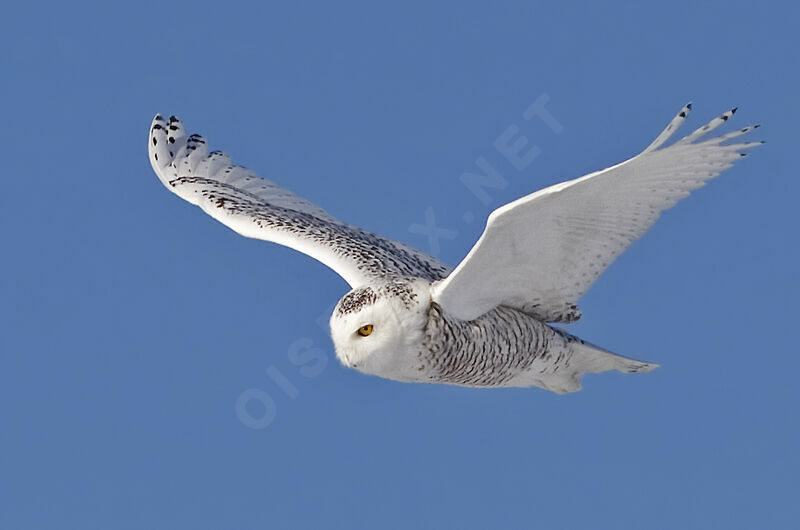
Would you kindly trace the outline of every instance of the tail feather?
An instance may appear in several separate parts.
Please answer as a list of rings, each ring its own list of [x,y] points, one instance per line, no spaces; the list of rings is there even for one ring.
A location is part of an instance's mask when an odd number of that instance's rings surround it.
[[[582,340],[578,339],[572,345],[573,356],[572,366],[581,373],[598,373],[614,370],[625,373],[642,373],[649,372],[659,367],[658,364],[639,360],[619,355]]]
[[[618,355],[573,336],[569,336],[575,341],[570,344],[572,354],[567,370],[560,371],[557,376],[548,378],[547,384],[539,385],[560,394],[574,392],[581,390],[581,379],[585,373],[598,373],[615,370],[624,373],[646,373],[658,368],[659,364],[634,359]]]

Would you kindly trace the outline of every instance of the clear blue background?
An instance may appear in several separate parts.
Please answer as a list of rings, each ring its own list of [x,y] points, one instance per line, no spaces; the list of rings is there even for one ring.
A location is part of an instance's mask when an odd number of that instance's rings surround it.
[[[0,525],[3,529],[320,528],[797,528],[798,508],[797,271],[797,125],[800,78],[796,4],[786,2],[543,3],[404,2],[401,8],[359,4],[192,3],[6,3],[0,21],[2,124],[0,215]],[[589,376],[580,393],[560,397],[537,389],[479,390],[403,384],[362,375],[336,362],[325,324],[330,307],[348,288],[332,271],[298,253],[237,235],[163,189],[148,164],[145,139],[154,113],[176,114],[220,150],[352,223],[431,251],[427,238],[409,229],[433,212],[438,225],[453,232],[439,242],[441,259],[455,265],[468,251],[492,208],[552,183],[616,163],[644,148],[687,100],[695,106],[686,132],[738,104],[733,127],[762,123],[755,138],[769,143],[671,211],[615,264],[582,300],[584,320],[568,329],[613,351],[663,363],[654,374]],[[524,171],[516,171],[492,145],[513,124],[542,154]],[[484,205],[459,182],[482,156],[509,182]],[[563,131],[521,117],[524,109],[543,94]],[[290,362],[289,349],[311,347],[328,360],[311,374]],[[271,411],[254,400],[237,413],[236,400],[250,388],[273,401]],[[243,420],[272,412],[268,427],[253,430]]]

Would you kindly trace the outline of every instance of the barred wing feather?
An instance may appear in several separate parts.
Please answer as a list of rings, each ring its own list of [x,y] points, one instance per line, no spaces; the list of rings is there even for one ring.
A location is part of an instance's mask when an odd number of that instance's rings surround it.
[[[148,142],[151,165],[163,184],[180,197],[200,207],[211,216],[244,236],[274,242],[302,252],[329,266],[354,287],[374,281],[413,276],[435,281],[444,277],[450,270],[435,259],[413,248],[341,222],[317,206],[243,167],[233,165],[226,154],[216,151],[209,153],[205,139],[198,135],[187,136],[181,122],[173,116],[166,121],[159,114],[153,121]]]

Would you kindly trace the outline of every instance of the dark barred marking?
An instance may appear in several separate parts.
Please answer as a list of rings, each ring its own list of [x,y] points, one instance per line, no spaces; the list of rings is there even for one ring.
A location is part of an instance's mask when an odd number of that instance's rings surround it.
[[[170,185],[174,187],[186,184],[194,184],[204,186],[197,191],[211,203],[231,214],[247,216],[260,227],[294,234],[299,238],[327,247],[337,256],[352,261],[358,270],[375,279],[399,279],[415,277],[433,281],[444,278],[449,272],[449,268],[423,253],[361,229],[302,211],[275,205],[255,194],[224,182],[203,177],[185,176],[171,180]],[[264,180],[264,189],[283,190],[271,182]]]
[[[420,371],[431,374],[430,381],[435,382],[478,387],[503,385],[516,376],[531,372],[543,375],[554,375],[569,368],[572,356],[569,344],[580,339],[551,327],[515,309],[501,306],[473,321],[467,322],[448,317],[437,303],[431,303],[422,348],[419,353]]]
[[[337,307],[337,312],[339,315],[343,315],[360,311],[364,307],[373,304],[377,299],[377,295],[373,289],[369,287],[356,289],[345,295],[340,301]]]
[[[417,303],[417,295],[407,281],[399,280],[395,280],[393,281],[382,285],[380,289],[382,295],[394,297],[400,300],[406,308],[410,308],[413,304]]]
[[[400,301],[407,309],[418,302],[418,297],[408,280],[393,280],[387,283],[369,287],[357,288],[346,294],[338,303],[336,309],[337,315],[343,315],[357,312],[367,306],[374,304],[379,297],[393,298]]]

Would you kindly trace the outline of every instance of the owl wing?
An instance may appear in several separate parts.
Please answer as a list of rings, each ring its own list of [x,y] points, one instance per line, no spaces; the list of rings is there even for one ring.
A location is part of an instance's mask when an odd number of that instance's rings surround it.
[[[634,241],[643,235],[664,211],[745,156],[741,151],[764,142],[728,143],[758,126],[748,127],[707,140],[704,136],[729,119],[736,109],[727,112],[667,148],[662,146],[685,120],[691,108],[690,104],[681,110],[662,133],[640,154],[615,166],[546,188],[501,207],[490,214],[484,232],[466,257],[449,276],[433,285],[432,298],[450,314],[463,320],[471,320],[499,305],[511,306],[547,322],[574,321],[580,317],[577,301],[614,260]]]
[[[435,259],[413,248],[341,222],[317,206],[240,166],[232,165],[229,157],[220,151],[208,152],[205,139],[198,135],[187,136],[181,122],[173,116],[166,121],[158,114],[152,122],[148,143],[150,162],[158,177],[165,186],[180,197],[200,207],[209,215],[244,236],[281,244],[306,254],[328,266],[340,275],[353,287],[377,280],[401,277],[415,277],[436,280],[445,276],[450,270]]]

